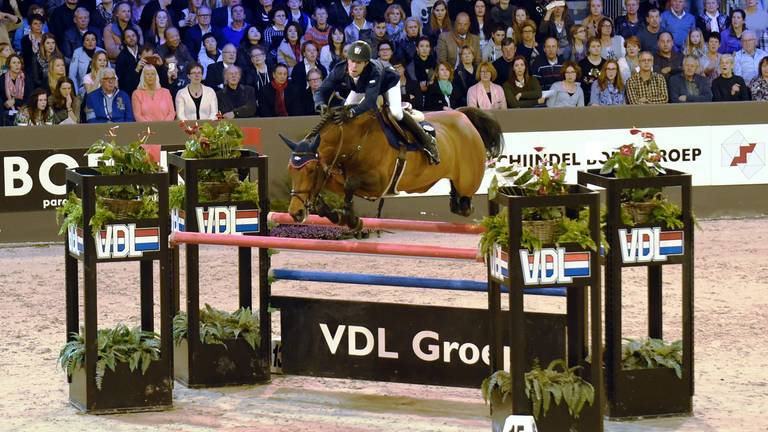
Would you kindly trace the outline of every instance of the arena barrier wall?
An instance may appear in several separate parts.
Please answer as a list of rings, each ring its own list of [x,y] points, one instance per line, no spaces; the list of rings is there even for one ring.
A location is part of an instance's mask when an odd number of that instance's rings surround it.
[[[53,210],[64,197],[64,166],[86,165],[89,161],[83,155],[86,148],[106,132],[106,126],[88,124],[33,127],[4,127],[0,136],[0,157],[4,174],[0,178],[0,243],[63,241],[57,233]],[[508,138],[527,132],[603,131],[611,129],[701,127],[728,126],[748,144],[755,143],[755,165],[749,169],[759,171],[751,180],[766,175],[765,134],[758,136],[750,129],[767,127],[764,113],[768,111],[768,103],[743,103],[673,104],[658,106],[640,106],[510,110],[494,112]],[[285,167],[290,152],[276,134],[281,133],[295,140],[316,123],[317,117],[280,118],[236,120],[237,125],[248,129],[250,141],[256,143],[255,148],[269,156],[270,188],[275,198],[287,194]],[[696,187],[694,209],[698,217],[748,217],[768,214],[768,200],[761,199],[768,191],[768,186],[764,183]],[[393,218],[463,222],[468,221],[449,213],[446,198],[437,196],[419,196],[386,200],[383,216]],[[179,149],[186,137],[175,122],[120,124],[118,141],[129,142],[149,126],[154,134],[149,141],[164,145],[164,150]],[[722,148],[714,142],[707,159],[716,162],[728,155],[723,141]],[[375,214],[375,205],[360,200],[357,205],[360,214]],[[683,133],[682,138],[691,140],[679,144],[693,152],[701,138],[693,135],[688,139]],[[590,145],[580,139],[572,144],[576,150]],[[478,206],[474,217],[481,218],[485,213],[484,206]],[[568,151],[560,155],[566,160],[573,151]],[[599,141],[601,133],[589,134]],[[736,169],[733,176],[742,176],[742,171]],[[527,147],[520,152],[528,152]]]

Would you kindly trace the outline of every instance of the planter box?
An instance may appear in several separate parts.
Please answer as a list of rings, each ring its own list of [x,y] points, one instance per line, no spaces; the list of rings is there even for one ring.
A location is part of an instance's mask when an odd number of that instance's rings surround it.
[[[192,353],[194,360],[194,366],[191,372],[189,366],[189,345],[186,339],[174,345],[174,373],[176,380],[191,388],[214,387],[232,385],[244,385],[262,383],[268,381],[268,370],[270,364],[263,365],[260,356],[258,345],[255,350],[242,338],[224,340],[226,347],[218,344],[196,344],[196,352]]]
[[[144,375],[139,368],[131,372],[127,363],[118,362],[114,372],[107,367],[102,383],[102,388],[92,395],[86,395],[86,373],[83,367],[78,368],[73,372],[69,386],[70,403],[82,411],[93,414],[106,414],[124,412],[156,411],[170,409],[172,405],[172,394],[173,382],[162,360],[152,362]]]
[[[682,379],[678,378],[673,368],[655,368],[653,369],[622,370],[618,371],[614,398],[608,401],[608,416],[612,418],[619,418],[676,415],[692,415],[692,400],[689,392]]]
[[[602,424],[603,420],[599,406],[600,402],[596,395],[593,405],[586,404],[581,411],[579,418],[572,418],[569,413],[568,408],[563,400],[558,406],[553,402],[546,416],[536,419],[536,424],[538,432],[590,432],[602,430]],[[511,396],[508,396],[506,401],[502,402],[498,396],[494,396],[491,400],[491,410],[492,432],[502,432],[504,424],[507,417],[514,414],[512,400]],[[527,408],[532,412],[532,407]]]

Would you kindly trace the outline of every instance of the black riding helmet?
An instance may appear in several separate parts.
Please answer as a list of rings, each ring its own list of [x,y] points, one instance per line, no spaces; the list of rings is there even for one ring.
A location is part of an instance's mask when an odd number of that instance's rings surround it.
[[[370,61],[371,57],[371,48],[369,44],[364,41],[358,40],[353,43],[348,49],[347,58],[359,62],[366,62]]]

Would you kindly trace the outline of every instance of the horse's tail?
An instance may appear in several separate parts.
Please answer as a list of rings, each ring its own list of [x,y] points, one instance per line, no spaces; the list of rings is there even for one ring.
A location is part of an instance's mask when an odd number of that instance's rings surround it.
[[[480,109],[472,107],[462,107],[457,110],[467,116],[472,124],[479,133],[481,137],[487,152],[489,158],[497,158],[501,153],[503,145],[503,136],[500,125],[496,119]]]

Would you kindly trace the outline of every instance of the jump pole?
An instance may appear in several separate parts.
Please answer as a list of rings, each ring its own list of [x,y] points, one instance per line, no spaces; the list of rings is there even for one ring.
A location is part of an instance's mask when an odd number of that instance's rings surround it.
[[[486,229],[480,225],[467,224],[432,221],[422,221],[395,219],[361,218],[363,224],[363,228],[372,229],[392,230],[424,232],[464,234],[482,234]],[[281,224],[297,224],[288,213],[269,212],[268,220]],[[316,215],[310,215],[303,224],[310,225],[337,226],[327,219]]]
[[[285,280],[369,285],[388,286],[403,288],[419,288],[453,290],[477,292],[487,292],[488,288],[487,282],[468,280],[429,278],[352,273],[317,271],[288,269],[270,269],[270,275],[279,280]],[[566,296],[566,288],[539,288],[535,289],[524,289],[524,294],[562,297]],[[508,292],[508,288],[504,285],[501,292]]]
[[[177,231],[170,234],[170,241],[171,245],[182,243],[191,244],[225,245],[232,246],[283,249],[348,253],[354,253],[432,258],[445,258],[483,262],[483,257],[479,255],[477,249],[471,248],[459,248],[419,245],[405,245],[390,243],[324,240],[284,238],[201,233]]]

